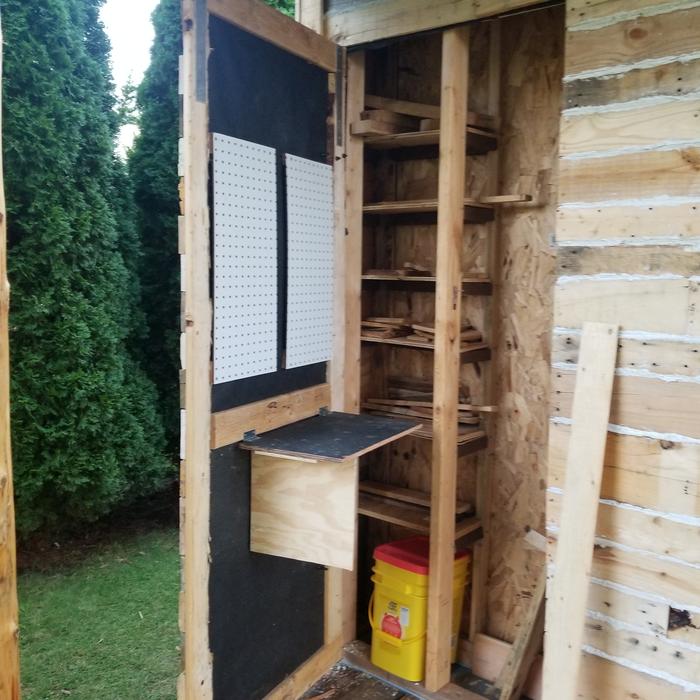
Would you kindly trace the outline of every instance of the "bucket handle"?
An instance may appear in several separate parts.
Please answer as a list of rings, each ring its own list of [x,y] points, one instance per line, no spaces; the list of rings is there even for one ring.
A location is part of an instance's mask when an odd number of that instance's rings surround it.
[[[370,625],[374,633],[378,634],[386,642],[394,646],[400,646],[414,642],[426,636],[426,630],[412,637],[400,639],[388,634],[375,625],[374,618],[374,590],[370,597],[368,609],[368,617]]]

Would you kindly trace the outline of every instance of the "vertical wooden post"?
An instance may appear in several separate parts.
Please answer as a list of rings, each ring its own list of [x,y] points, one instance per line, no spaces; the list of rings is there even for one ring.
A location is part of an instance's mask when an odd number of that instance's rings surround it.
[[[4,176],[2,166],[2,119],[0,110],[0,698],[15,700],[19,698],[18,605],[16,585],[16,553],[10,422],[9,324],[9,312],[10,290],[7,274],[6,256],[7,235],[4,187]],[[0,23],[0,84],[2,79],[2,31]]]
[[[295,9],[295,20],[320,34],[323,34],[324,24],[324,4],[323,0],[296,0]]]
[[[442,50],[440,150],[438,193],[434,375],[433,442],[431,517],[430,571],[426,665],[426,689],[436,691],[449,682],[451,661],[453,564],[455,525],[457,458],[457,412],[460,358],[461,252],[464,223],[467,93],[469,62],[469,31],[466,26],[444,31]]]
[[[473,643],[477,634],[486,631],[488,606],[488,574],[491,536],[490,531],[490,517],[492,480],[491,475],[495,460],[495,417],[488,418],[488,413],[486,419],[489,430],[489,450],[479,457],[476,482],[476,515],[481,520],[484,536],[473,546],[469,640]],[[502,284],[501,254],[500,211],[496,206],[495,218],[489,227],[486,242],[486,266],[493,290],[484,319],[484,335],[493,353],[498,346],[500,330],[499,309]],[[490,22],[489,51],[489,94],[488,99],[489,115],[495,118],[497,129],[500,125],[501,29],[500,20]],[[492,359],[489,369],[483,373],[483,399],[485,404],[497,404],[499,399],[497,388],[498,381],[496,364]],[[489,174],[489,193],[495,195],[501,193],[500,168],[501,150],[488,154]]]
[[[212,324],[212,312],[209,293],[209,270],[210,264],[208,190],[208,92],[207,88],[208,22],[206,0],[182,0],[183,42],[183,84],[184,252],[185,258],[184,303],[185,389],[184,454],[182,496],[183,564],[181,608],[183,631],[183,673],[178,688],[180,700],[207,700],[212,697],[212,670],[209,646],[209,590],[210,424],[211,398],[210,362]]]
[[[333,356],[330,364],[331,410],[355,412],[359,410],[361,299],[361,282],[363,179],[363,138],[351,135],[349,125],[364,108],[365,86],[365,67],[364,52],[353,52],[343,62],[347,70],[339,70],[336,79],[336,90],[341,91],[341,99],[336,99],[335,125],[336,129],[334,175],[336,208],[335,295],[335,322],[337,331],[334,336]],[[325,584],[325,642],[330,644],[340,637],[343,644],[352,641],[356,635],[356,604],[357,576],[356,567],[352,572],[331,568],[327,570]]]

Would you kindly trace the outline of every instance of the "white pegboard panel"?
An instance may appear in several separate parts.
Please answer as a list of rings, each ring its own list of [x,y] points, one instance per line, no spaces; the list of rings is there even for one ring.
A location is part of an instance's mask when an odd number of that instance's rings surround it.
[[[328,165],[285,154],[286,172],[288,249],[286,365],[287,369],[329,360],[332,353],[333,321],[334,229],[332,168]]]
[[[276,158],[275,149],[215,133],[213,139],[214,269],[214,384],[277,371],[277,207]]]

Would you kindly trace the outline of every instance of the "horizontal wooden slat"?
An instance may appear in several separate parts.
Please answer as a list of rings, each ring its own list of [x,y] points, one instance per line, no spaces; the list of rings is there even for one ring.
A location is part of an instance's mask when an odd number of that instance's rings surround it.
[[[695,382],[665,381],[659,379],[636,376],[616,376],[614,382],[610,418],[611,423],[648,431],[679,434],[700,439],[700,384]],[[556,416],[570,417],[576,374],[574,370],[554,370],[552,374],[552,413]]]
[[[700,148],[685,148],[680,150],[653,151],[600,158],[562,160],[560,164],[560,175],[559,194],[561,202],[580,202],[663,196],[696,196],[700,190]]]
[[[682,687],[634,670],[591,654],[583,654],[576,700],[691,700],[692,696],[685,692]]]
[[[697,38],[700,34],[700,7],[691,10],[672,12],[626,21],[590,31],[577,31],[568,33],[565,67],[565,74],[570,75],[654,58],[673,57],[698,50]]]
[[[372,481],[360,481],[360,491],[382,497],[408,503],[426,508],[430,508],[430,494],[420,491]],[[470,503],[458,501],[456,507],[456,514],[463,514],[473,512],[473,507]]]
[[[670,340],[656,339],[649,337],[632,338],[620,337],[618,341],[617,367],[628,369],[642,369],[661,374],[688,376],[700,375],[700,336],[695,343]],[[574,365],[577,360],[580,336],[576,334],[556,334],[552,339],[552,361],[556,363],[568,363]]]
[[[663,556],[672,556],[695,565],[700,564],[700,539],[697,526],[632,509],[614,506],[601,502],[598,507],[596,536],[628,546],[637,548]],[[558,527],[560,522],[562,498],[560,494],[549,492],[547,496],[547,521]]]
[[[207,8],[210,13],[235,25],[248,32],[320,67],[329,72],[336,72],[336,47],[334,43],[275,9],[258,0],[207,0]]]
[[[572,81],[564,84],[566,108],[584,107],[629,101],[647,97],[683,95],[700,90],[700,60],[689,61],[669,63],[659,67],[634,69],[615,76],[602,78],[590,78]]]
[[[557,285],[555,289],[554,312],[554,325],[570,328],[580,328],[585,321],[594,319],[601,322],[620,323],[622,331],[646,331],[685,335],[694,334],[696,310],[694,304],[697,284],[684,279],[647,279],[589,280],[584,279]]]
[[[340,44],[350,46],[390,37],[405,35],[465,22],[534,4],[537,0],[490,0],[483,2],[476,0],[438,0],[428,3],[423,0],[384,0],[380,2],[352,5],[343,12],[329,12],[326,16],[326,30],[329,37]]]
[[[650,275],[668,273],[686,276],[700,275],[700,250],[693,250],[672,246],[611,246],[609,247],[560,247],[557,252],[557,270],[559,275],[589,275],[605,273],[643,275]]]
[[[683,680],[693,683],[700,683],[700,652],[672,645],[659,636],[638,633],[623,629],[619,629],[600,619],[586,619],[583,642],[614,657],[620,657],[649,668],[665,672]]]
[[[595,546],[590,575],[596,578],[629,587],[642,594],[647,593],[667,599],[681,605],[700,606],[700,571],[683,564],[639,551],[612,547]],[[555,533],[549,531],[550,536],[547,551],[548,560],[553,563],[556,550]]]
[[[615,18],[624,15],[645,10],[662,10],[666,8],[676,10],[679,6],[679,0],[567,0],[567,28],[574,28],[592,20],[614,22]],[[685,0],[680,0],[681,4]]]
[[[330,386],[326,384],[316,386],[248,404],[232,409],[212,414],[211,448],[215,449],[241,441],[245,432],[254,430],[259,434],[316,415],[322,407],[330,407]]]
[[[661,441],[657,439],[608,433],[605,457],[601,497],[662,511],[696,516],[700,515],[700,472],[697,467],[700,462],[700,444]],[[563,488],[570,425],[551,424],[549,434],[549,485]]]
[[[603,111],[591,114],[567,116],[562,117],[560,136],[560,154],[565,155],[584,152],[598,152],[631,147],[649,147],[661,145],[669,141],[686,141],[697,140],[700,136],[700,100],[670,100],[672,101],[654,105],[643,104],[632,109]]]
[[[591,583],[587,604],[588,609],[608,616],[620,621],[646,629],[653,633],[665,634],[668,626],[669,616],[669,605],[664,603],[656,602],[622,592],[613,588]]]
[[[691,238],[700,237],[700,202],[667,206],[642,205],[636,206],[615,206],[596,208],[560,208],[557,214],[557,224],[556,237],[557,241],[627,239],[633,241],[645,238],[666,238],[670,237]]]

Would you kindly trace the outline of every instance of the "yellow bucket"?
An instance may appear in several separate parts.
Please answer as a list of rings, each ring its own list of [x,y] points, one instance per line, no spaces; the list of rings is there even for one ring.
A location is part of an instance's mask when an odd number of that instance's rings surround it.
[[[372,630],[371,660],[373,664],[408,681],[422,681],[425,669],[429,559],[429,539],[425,537],[414,537],[376,547],[374,552],[375,562],[372,579],[375,585],[369,608],[369,617]],[[463,551],[455,553],[453,583],[453,609],[451,645],[453,663],[457,656],[457,646],[464,594],[470,558],[469,552]]]

